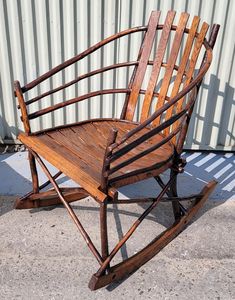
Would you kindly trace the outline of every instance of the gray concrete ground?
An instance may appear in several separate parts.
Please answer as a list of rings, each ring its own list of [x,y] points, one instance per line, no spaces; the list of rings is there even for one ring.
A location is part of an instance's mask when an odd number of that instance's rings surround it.
[[[186,168],[186,172],[181,175],[179,193],[184,194],[189,194],[199,191],[203,184],[211,178],[216,178],[219,182],[217,188],[206,204],[191,224],[172,242],[150,261],[124,281],[112,284],[105,288],[92,292],[88,289],[87,285],[91,276],[98,268],[95,260],[88,250],[63,206],[26,210],[13,210],[13,203],[17,195],[22,195],[30,189],[30,176],[25,152],[20,153],[0,155],[0,214],[0,299],[227,299],[235,299],[235,241],[234,237],[235,227],[235,166],[235,158],[232,154],[221,155],[190,153],[185,154],[189,163]],[[136,252],[154,238],[158,233],[171,224],[173,218],[170,204],[160,204],[146,219],[125,247],[123,247],[115,261],[119,261]],[[146,205],[136,205],[110,206],[108,216],[111,249],[117,241],[128,229],[133,222],[143,211]],[[73,203],[73,208],[99,248],[99,225],[97,204],[90,197],[85,200]],[[134,185],[121,189],[122,197],[153,195],[156,191],[156,183],[150,179],[138,185]],[[74,185],[63,177],[59,182],[65,185]],[[40,174],[42,181],[44,174]]]

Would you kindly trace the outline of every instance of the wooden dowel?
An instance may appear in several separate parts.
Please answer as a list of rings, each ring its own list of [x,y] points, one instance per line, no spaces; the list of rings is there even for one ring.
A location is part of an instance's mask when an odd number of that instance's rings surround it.
[[[162,166],[166,166],[168,163],[170,164],[169,165],[169,166],[173,163],[170,163],[169,162],[172,160],[174,155],[172,154],[170,157],[165,160],[155,164],[149,167],[144,167],[140,169],[135,169],[135,170],[124,174],[119,176],[114,177],[110,179],[109,180],[109,184],[113,184],[114,183],[130,177],[145,173],[150,172],[157,169],[161,168]]]
[[[94,75],[108,71],[114,69],[122,67],[124,67],[136,65],[138,64],[138,61],[134,61],[130,62],[125,62],[112,65],[98,69],[88,73],[84,74],[69,82],[63,85],[44,93],[25,102],[26,105],[28,105],[37,101],[45,97],[57,92],[70,86],[86,78],[88,78]]]
[[[107,192],[108,175],[107,172],[109,171],[110,167],[109,157],[112,155],[112,150],[110,149],[110,145],[114,143],[115,143],[117,137],[118,131],[116,128],[112,128],[110,131],[104,156],[102,171],[101,184],[101,190],[105,192]]]
[[[115,34],[94,45],[81,53],[70,59],[52,69],[31,82],[25,85],[22,89],[23,93],[31,89],[37,85],[55,74],[69,66],[78,61],[97,50],[103,46],[123,36],[137,32],[145,31],[148,28],[145,26],[141,26],[137,27],[131,28]]]
[[[141,89],[139,92],[139,94],[145,94],[146,92],[146,90]],[[153,97],[158,97],[159,95],[159,93],[158,92],[154,92],[153,95]],[[169,101],[171,98],[167,96],[166,95],[165,100]]]
[[[131,227],[119,242],[114,248],[111,252],[107,259],[104,262],[101,267],[96,274],[98,276],[100,276],[107,267],[113,258],[119,250],[127,241],[134,232],[145,218],[157,205],[161,200],[166,191],[170,185],[173,178],[170,178],[170,179],[153,203],[145,210],[142,214],[134,223]]]
[[[19,107],[20,107],[22,116],[21,117],[26,134],[30,134],[31,132],[31,130],[28,116],[27,107],[26,107],[24,99],[23,94],[19,81],[15,81],[14,83],[14,87],[15,95],[18,99]]]
[[[126,166],[146,155],[150,153],[159,148],[170,140],[180,131],[182,126],[180,126],[176,129],[165,138],[161,140],[162,141],[153,146],[147,149],[132,157],[119,164],[112,168],[108,171],[108,175],[109,175]]]
[[[110,201],[108,204],[114,204],[112,203],[119,204],[130,204],[143,203],[152,202],[156,200],[156,198],[145,198],[141,199],[138,198],[134,199],[118,199]],[[161,200],[161,202],[184,201],[189,201],[201,199],[202,195],[195,194],[197,195],[193,195],[186,197],[163,197]]]
[[[130,62],[125,62],[112,65],[98,69],[88,73],[84,74],[69,82],[56,88],[37,96],[27,101],[25,101],[25,104],[28,105],[33,103],[45,97],[64,89],[82,80],[101,73],[114,69],[118,68],[131,66],[136,65],[138,65],[138,61],[134,61]],[[155,97],[159,97],[159,93],[153,93],[154,98]],[[152,65],[154,61],[148,61],[148,65]],[[167,63],[162,63],[162,67],[167,67]],[[179,66],[175,65],[173,69],[178,70]],[[140,93],[143,94],[147,91],[144,90],[140,90]],[[166,96],[165,99],[169,101],[170,98]],[[20,105],[18,105],[17,108],[20,108]]]
[[[179,113],[173,116],[168,120],[161,124],[159,126],[152,129],[135,140],[114,153],[110,159],[110,163],[114,161],[125,154],[130,151],[137,146],[153,136],[159,133],[166,128],[171,125],[180,118],[186,113],[186,110],[184,109]]]
[[[19,198],[20,201],[25,199],[32,195],[33,193],[34,195],[34,191],[32,189],[32,191],[23,196]],[[44,188],[50,184],[51,183],[49,179],[48,181],[47,181],[41,185],[39,186],[39,190],[43,189]],[[58,172],[53,176],[51,177],[54,179],[55,179],[61,175],[63,173],[60,171]]]
[[[125,135],[123,137],[119,142],[112,145],[113,150],[123,143],[132,136],[144,128],[149,124],[155,119],[161,115],[174,104],[188,93],[196,86],[198,82],[200,82],[210,65],[212,57],[212,53],[211,48],[208,48],[207,53],[207,61],[199,72],[196,78],[180,92],[178,94],[165,104],[158,110],[153,113],[149,118],[144,121],[139,125],[133,129],[131,130]]]
[[[102,90],[93,92],[65,101],[66,102],[61,102],[52,106],[46,108],[30,114],[28,116],[29,119],[34,119],[38,117],[43,115],[61,108],[87,99],[101,95],[119,93],[128,93],[129,91],[129,89],[108,89],[106,90]]]

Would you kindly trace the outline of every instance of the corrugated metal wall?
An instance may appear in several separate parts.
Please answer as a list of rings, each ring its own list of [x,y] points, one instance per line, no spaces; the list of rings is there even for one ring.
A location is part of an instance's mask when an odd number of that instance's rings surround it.
[[[216,23],[222,24],[214,54],[213,64],[204,80],[190,128],[185,148],[200,149],[233,150],[235,142],[235,101],[234,96],[235,80],[234,43],[235,21],[233,16],[235,9],[235,1],[205,0],[184,1],[164,0],[160,1],[128,0],[113,1],[109,0],[22,0],[0,0],[0,137],[3,143],[17,138],[18,128],[22,129],[12,90],[13,79],[17,79],[23,84],[29,82],[58,64],[84,50],[89,46],[118,31],[138,25],[146,24],[152,10],[161,10],[164,18],[168,10],[173,9],[179,12],[186,11],[193,15],[198,15],[209,24]],[[72,121],[101,116],[119,116],[124,98],[120,95],[117,97],[111,96],[94,99],[67,108],[64,112],[60,110],[45,116],[33,123],[33,128],[38,129],[64,123],[68,120]],[[123,38],[122,42],[117,42],[94,54],[90,58],[83,61],[54,76],[53,81],[43,83],[40,87],[29,92],[29,98],[52,87],[68,81],[92,68],[98,68],[103,65],[124,61],[128,58],[136,60],[136,54],[129,49],[130,39]],[[78,93],[83,94],[91,90],[112,87],[125,87],[128,75],[121,69],[112,73],[106,73],[91,80],[86,80],[84,85],[77,85],[44,100],[39,104],[32,105],[32,111],[65,98],[69,99]],[[138,50],[141,34],[133,42]]]

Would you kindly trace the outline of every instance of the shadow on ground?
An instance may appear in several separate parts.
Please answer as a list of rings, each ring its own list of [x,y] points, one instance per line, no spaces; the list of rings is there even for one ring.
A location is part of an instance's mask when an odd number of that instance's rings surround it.
[[[219,181],[216,189],[194,220],[194,221],[202,216],[207,212],[221,205],[227,201],[235,198],[233,173],[235,173],[234,162],[234,155],[228,154],[215,154],[211,153],[203,154],[199,152],[193,153],[186,153],[185,157],[189,161],[184,174],[179,175],[179,195],[185,196],[194,193],[198,193],[207,181],[211,179],[215,179]],[[0,194],[6,195],[0,197],[0,216],[8,213],[12,210],[16,194],[22,195],[31,189],[30,174],[25,151],[21,153],[0,155]],[[138,204],[136,209],[132,209],[132,205],[126,205],[120,206],[115,204],[109,206],[108,213],[112,215],[115,222],[118,239],[122,238],[126,231],[123,227],[122,220],[124,216],[133,220],[139,217],[141,213],[147,208],[148,204]],[[160,191],[155,180],[150,179],[137,184],[120,188],[120,198],[153,197]],[[146,217],[147,221],[153,222],[159,224],[164,227],[169,227],[173,221],[173,217],[171,203],[161,203]],[[83,213],[86,211],[98,213],[99,209],[96,205],[89,206],[81,202],[77,202],[72,205],[75,211]],[[55,207],[50,207],[46,208],[33,209],[29,210],[29,216],[42,214],[46,211],[55,209]],[[111,291],[117,288],[126,278],[124,280],[110,284],[105,290]],[[126,259],[129,255],[125,244],[121,249],[120,253],[122,259]],[[70,186],[74,184],[69,182],[66,177],[62,177],[57,181],[61,184]],[[41,181],[45,180],[44,174],[39,174]],[[164,174],[163,180],[167,180],[169,174]],[[14,194],[14,197],[9,197]]]

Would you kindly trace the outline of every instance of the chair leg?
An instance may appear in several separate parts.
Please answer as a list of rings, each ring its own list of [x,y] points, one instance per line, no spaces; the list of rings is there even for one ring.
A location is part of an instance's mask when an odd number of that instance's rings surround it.
[[[169,188],[166,192],[166,193],[169,198],[174,197],[178,198],[177,187],[177,178],[178,172],[174,170],[171,170],[170,177],[171,178],[172,178],[171,184]],[[181,207],[180,202],[176,200],[175,199],[172,203],[173,211],[175,219],[176,220],[178,219],[183,215]],[[155,179],[162,188],[165,186],[165,185],[160,176],[156,176]]]
[[[101,251],[102,259],[104,260],[108,257],[109,253],[108,246],[108,240],[107,223],[107,204],[105,203],[101,203],[100,206],[100,225],[101,243]],[[106,269],[109,269],[109,265],[108,268]]]
[[[125,260],[115,265],[110,268],[108,273],[104,274],[104,269],[106,268],[107,262],[111,260],[114,256],[120,247],[120,245],[123,245],[122,241],[126,242],[127,238],[126,237],[127,233],[119,242],[110,253],[110,254],[107,258],[103,263],[100,268],[91,278],[89,283],[89,287],[92,291],[100,288],[113,282],[121,279],[128,276],[134,272],[153,257],[160,251],[169,243],[181,232],[185,229],[187,225],[196,214],[206,201],[214,189],[217,183],[216,181],[211,181],[206,185],[198,195],[197,200],[193,202],[190,208],[188,209],[187,214],[182,215],[179,219],[174,222],[173,225],[164,231],[159,235],[151,242],[141,250],[132,256]],[[144,216],[150,212],[157,202],[154,203],[151,208],[149,207],[148,211],[144,212]],[[134,227],[132,226],[128,232],[133,233],[133,228],[138,228],[135,223]]]
[[[54,205],[61,204],[61,200],[59,198],[55,190],[51,189],[43,192],[40,191],[51,183],[49,180],[39,186],[38,174],[37,169],[35,158],[29,149],[28,156],[29,161],[32,180],[32,191],[23,196],[16,199],[15,204],[15,209],[26,209],[42,207]],[[63,194],[65,198],[68,203],[82,199],[90,195],[82,188],[62,188]],[[63,173],[60,171],[53,176],[52,176],[54,180],[59,177]]]
[[[28,155],[28,157],[30,166],[32,181],[33,187],[33,191],[34,193],[38,193],[39,191],[39,183],[37,170],[36,163],[35,159],[31,152],[29,150]]]
[[[178,197],[177,188],[177,180],[178,172],[171,170],[171,175],[169,175],[174,177],[174,178],[170,187],[169,191],[170,196],[174,197]],[[182,214],[179,201],[172,201],[172,206],[175,219],[175,220],[179,219],[182,215]]]

